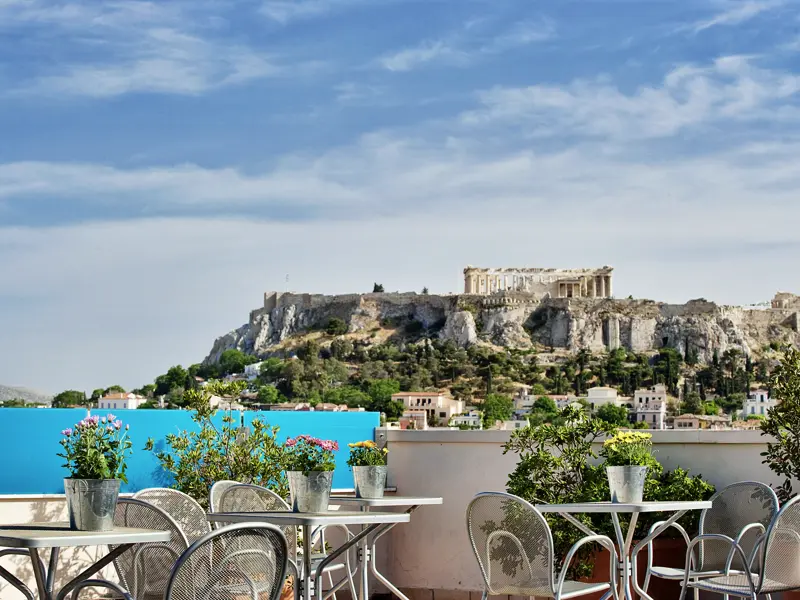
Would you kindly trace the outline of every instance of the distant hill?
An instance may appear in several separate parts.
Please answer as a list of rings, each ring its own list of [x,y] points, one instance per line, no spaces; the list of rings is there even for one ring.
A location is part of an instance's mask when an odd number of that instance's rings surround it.
[[[51,404],[52,396],[26,388],[18,387],[12,387],[0,385],[0,401],[3,401],[15,399],[21,399],[27,403]]]

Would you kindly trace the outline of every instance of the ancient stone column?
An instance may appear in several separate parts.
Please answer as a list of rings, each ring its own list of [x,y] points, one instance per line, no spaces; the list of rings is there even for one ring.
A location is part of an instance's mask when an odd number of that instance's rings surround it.
[[[612,287],[612,276],[608,274],[607,279],[607,293],[609,298],[613,296]]]
[[[606,297],[605,282],[605,276],[601,276],[597,279],[599,279],[600,287],[600,294],[599,292],[600,297],[604,298]]]
[[[589,293],[591,297],[595,297],[597,296],[597,292],[596,279],[597,278],[593,277],[591,279],[591,285]]]

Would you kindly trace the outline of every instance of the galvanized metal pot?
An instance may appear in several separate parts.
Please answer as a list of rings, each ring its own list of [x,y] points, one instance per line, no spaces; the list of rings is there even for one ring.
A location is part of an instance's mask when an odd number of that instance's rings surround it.
[[[357,498],[383,498],[385,489],[387,476],[387,466],[353,466],[352,468],[354,479],[355,493]]]
[[[328,508],[332,486],[333,471],[317,471],[309,472],[307,476],[301,471],[286,471],[289,484],[292,512],[315,513],[326,512]]]
[[[612,503],[629,503],[642,502],[643,498],[644,485],[648,468],[647,466],[607,466],[606,469],[609,483],[611,499]]]
[[[72,530],[87,531],[108,531],[113,529],[115,512],[120,486],[120,479],[76,479],[66,478],[64,483],[70,526]]]

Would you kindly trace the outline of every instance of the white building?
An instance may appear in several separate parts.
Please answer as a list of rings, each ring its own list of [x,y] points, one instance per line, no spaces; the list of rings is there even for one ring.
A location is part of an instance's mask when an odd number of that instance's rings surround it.
[[[760,389],[749,392],[747,400],[745,400],[741,414],[742,418],[746,418],[750,415],[761,415],[766,416],[769,409],[775,407],[778,402],[776,399],[770,398],[768,390]]]
[[[476,410],[472,410],[467,413],[455,416],[451,419],[449,425],[452,427],[466,426],[477,429],[482,429],[482,416],[480,412]]]
[[[421,410],[425,411],[428,420],[435,417],[438,424],[442,426],[447,426],[452,418],[464,412],[465,407],[463,401],[456,400],[442,392],[400,392],[392,395],[392,400],[402,402],[407,411],[417,411]]]
[[[261,368],[263,361],[256,363],[250,364],[245,366],[244,370],[244,374],[245,378],[249,381],[253,381],[259,376]]]
[[[494,428],[492,429],[496,429],[504,431],[512,431],[524,428],[530,424],[527,420],[511,420],[509,421],[498,421]]]
[[[650,388],[636,390],[634,396],[633,407],[631,413],[634,422],[643,422],[647,424],[649,429],[666,429],[667,388],[662,384],[658,384]]]
[[[626,397],[619,397],[616,389],[609,387],[594,387],[589,389],[585,398],[589,405],[593,411],[606,404],[612,404],[618,406],[626,406],[630,403],[630,399]],[[569,404],[579,399],[575,397],[570,397]]]
[[[126,393],[118,392],[106,395],[98,400],[98,409],[120,410],[129,409],[137,409],[143,404],[149,400],[146,397],[131,393]]]

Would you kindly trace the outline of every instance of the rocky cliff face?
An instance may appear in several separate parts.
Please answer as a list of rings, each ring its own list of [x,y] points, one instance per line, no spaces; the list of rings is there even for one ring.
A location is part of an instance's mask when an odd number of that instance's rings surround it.
[[[490,343],[501,346],[523,348],[535,345],[576,351],[582,348],[598,351],[622,347],[641,353],[671,346],[684,353],[687,344],[697,351],[700,360],[710,360],[715,350],[721,353],[730,348],[737,348],[748,354],[758,353],[769,342],[799,343],[798,312],[793,308],[750,309],[722,306],[699,299],[680,306],[644,300],[583,299],[550,299],[535,301],[528,295],[520,293],[486,297],[461,295],[371,294],[334,296],[272,293],[265,295],[264,306],[252,312],[248,323],[217,339],[206,361],[216,362],[224,350],[234,348],[259,356],[269,355],[280,344],[295,335],[317,328],[324,328],[332,317],[347,322],[350,334],[366,334],[380,327],[404,328],[411,332],[422,328],[464,347],[478,343]]]

